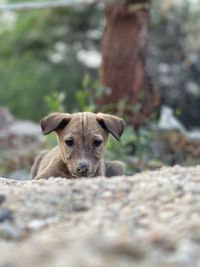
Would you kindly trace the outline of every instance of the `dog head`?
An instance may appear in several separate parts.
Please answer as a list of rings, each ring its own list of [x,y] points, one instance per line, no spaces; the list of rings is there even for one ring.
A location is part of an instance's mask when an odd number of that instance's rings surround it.
[[[54,131],[56,132],[62,159],[64,161],[73,177],[83,177],[81,176],[89,177],[94,176],[104,155],[105,146],[107,142],[109,134],[110,134],[119,140],[124,130],[124,121],[118,117],[101,113],[96,114],[87,112],[83,112],[81,113],[76,113],[72,114],[64,113],[54,113],[46,117],[41,120],[41,127],[44,135],[48,134]]]

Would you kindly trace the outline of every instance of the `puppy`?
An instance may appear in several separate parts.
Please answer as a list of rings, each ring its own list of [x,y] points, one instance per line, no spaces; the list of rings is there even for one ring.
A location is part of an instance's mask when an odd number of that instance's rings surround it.
[[[41,152],[36,158],[31,170],[31,179],[37,179],[53,177],[78,178],[78,177],[113,176],[124,174],[124,164],[118,161],[112,162],[104,162],[104,153],[109,134],[110,134],[119,141],[124,129],[124,121],[120,118],[114,116],[101,113],[96,114],[87,112],[83,112],[81,113],[76,113],[72,114],[64,113],[54,113],[46,117],[41,120],[41,126],[43,134],[46,135],[54,131],[57,136],[58,144],[59,145],[50,150]]]

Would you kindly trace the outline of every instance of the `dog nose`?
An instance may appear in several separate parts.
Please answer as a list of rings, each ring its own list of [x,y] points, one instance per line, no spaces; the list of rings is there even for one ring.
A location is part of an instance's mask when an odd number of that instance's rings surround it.
[[[80,162],[77,168],[77,172],[80,174],[84,174],[83,175],[88,173],[89,169],[89,164],[86,162]]]

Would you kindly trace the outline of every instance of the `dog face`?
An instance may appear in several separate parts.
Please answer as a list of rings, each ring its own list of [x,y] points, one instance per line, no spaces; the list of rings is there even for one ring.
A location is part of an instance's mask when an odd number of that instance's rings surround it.
[[[124,125],[123,120],[117,117],[105,114],[100,113],[96,114],[87,112],[77,113],[72,114],[64,113],[54,113],[48,116],[41,120],[41,127],[44,135],[54,131],[56,132],[61,154],[62,159],[67,166],[69,171],[73,177],[90,177],[95,176],[101,160],[103,159],[104,155],[105,146],[107,142],[109,133],[113,135],[118,141],[122,134],[124,129]]]

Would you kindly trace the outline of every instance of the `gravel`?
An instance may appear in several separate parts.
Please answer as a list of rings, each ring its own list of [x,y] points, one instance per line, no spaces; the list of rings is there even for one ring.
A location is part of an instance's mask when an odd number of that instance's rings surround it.
[[[8,220],[9,221],[13,220],[12,219],[12,211],[9,209],[5,208],[1,208],[0,211],[0,223],[1,223]]]
[[[100,178],[66,180],[61,178],[51,178],[47,180],[33,181],[19,181],[0,178],[0,195],[4,196],[4,200],[1,204],[0,211],[7,211],[6,219],[0,221],[0,267],[39,267],[129,267],[195,267],[200,265],[200,166],[184,168],[179,166],[172,167],[165,167],[156,171],[149,171],[128,177]]]

